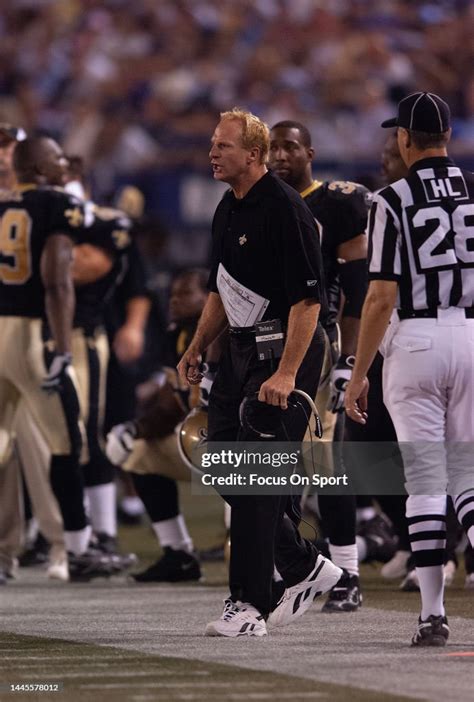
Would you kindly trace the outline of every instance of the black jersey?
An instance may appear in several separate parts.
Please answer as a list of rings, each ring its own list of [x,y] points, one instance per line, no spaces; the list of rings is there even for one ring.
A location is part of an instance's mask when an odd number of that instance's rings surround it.
[[[231,326],[249,326],[248,319],[253,320],[255,293],[265,302],[257,301],[262,310],[258,319],[279,318],[285,322],[292,306],[304,299],[311,298],[318,302],[324,302],[323,273],[319,238],[312,215],[296,191],[269,171],[256,183],[242,199],[237,199],[231,190],[227,191],[217,208],[212,225],[213,236],[212,263],[208,286],[213,292],[220,292]],[[224,284],[232,288],[234,297],[239,297],[242,303],[235,317],[239,322],[232,322],[232,300],[225,306]]]
[[[371,199],[371,193],[362,185],[348,181],[316,182],[300,194],[322,228],[322,239],[321,246],[326,287],[329,305],[329,314],[323,321],[325,326],[333,325],[339,312],[340,290],[338,275],[338,263],[337,250],[339,245],[348,241],[365,232],[367,225],[368,215]]]
[[[80,286],[76,290],[76,308],[74,326],[90,330],[103,322],[104,309],[127,270],[127,255],[130,251],[131,243],[130,231],[132,224],[130,219],[121,211],[106,207],[101,207],[89,202],[85,204],[85,226],[79,243],[87,243],[103,249],[113,257],[113,266],[110,272],[92,283]]]
[[[25,185],[14,191],[0,191],[0,315],[38,318],[44,316],[44,290],[40,273],[40,261],[47,238],[54,234],[65,234],[76,240],[82,229],[84,218],[83,206],[79,200],[60,189],[45,186]]]

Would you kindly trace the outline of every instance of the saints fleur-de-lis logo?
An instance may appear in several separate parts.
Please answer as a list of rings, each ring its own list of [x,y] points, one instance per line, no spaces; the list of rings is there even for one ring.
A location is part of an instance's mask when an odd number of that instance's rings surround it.
[[[245,234],[239,237],[239,243],[242,247],[247,241],[247,238]]]

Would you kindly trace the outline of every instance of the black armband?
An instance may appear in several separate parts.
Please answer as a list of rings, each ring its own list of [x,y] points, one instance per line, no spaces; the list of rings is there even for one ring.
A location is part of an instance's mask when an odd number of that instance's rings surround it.
[[[366,259],[358,259],[344,263],[340,263],[338,267],[340,279],[341,287],[345,297],[345,302],[343,310],[343,317],[350,316],[348,317],[360,318],[362,308],[366,295],[368,284],[368,267]]]

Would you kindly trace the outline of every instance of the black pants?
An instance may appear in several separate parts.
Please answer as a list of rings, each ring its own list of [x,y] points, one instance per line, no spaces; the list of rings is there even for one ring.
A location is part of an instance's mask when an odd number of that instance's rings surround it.
[[[232,599],[251,603],[265,616],[271,611],[272,579],[275,564],[287,586],[292,586],[306,577],[314,567],[318,552],[310,542],[302,538],[293,522],[285,512],[292,512],[292,500],[290,495],[242,495],[222,495],[232,508],[231,525],[231,553],[229,583]],[[256,437],[241,431],[239,419],[239,407],[244,397],[255,393],[272,373],[270,361],[260,362],[257,358],[254,335],[230,335],[228,347],[221,358],[218,373],[214,382],[209,402],[208,441],[255,441]],[[303,412],[284,410],[262,403],[255,408],[259,415],[255,420],[260,427],[260,421],[272,429],[277,441],[302,441],[307,427],[307,420]],[[319,326],[297,374],[296,387],[315,397],[324,355],[324,335]]]

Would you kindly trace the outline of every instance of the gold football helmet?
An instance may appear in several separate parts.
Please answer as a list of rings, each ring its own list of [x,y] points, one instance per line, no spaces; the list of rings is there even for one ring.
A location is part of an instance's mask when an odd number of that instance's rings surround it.
[[[178,428],[178,447],[181,458],[190,469],[199,475],[202,475],[203,470],[200,464],[200,457],[206,450],[208,426],[208,417],[207,410],[198,406],[191,410]]]

